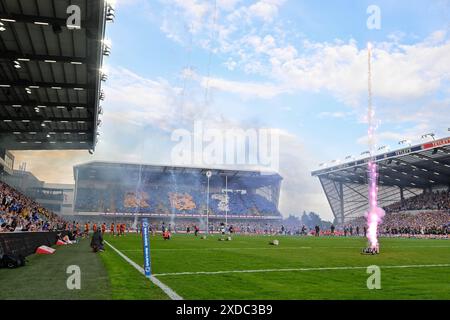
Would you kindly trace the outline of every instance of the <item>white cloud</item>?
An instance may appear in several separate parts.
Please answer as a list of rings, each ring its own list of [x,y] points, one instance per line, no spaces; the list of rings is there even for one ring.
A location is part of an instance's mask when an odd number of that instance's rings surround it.
[[[316,92],[328,92],[349,106],[366,108],[367,94],[367,50],[358,48],[356,42],[340,43],[315,43],[307,42],[303,44],[304,50],[298,50],[291,45],[280,47],[273,36],[267,34],[264,38],[254,35],[243,37],[242,44],[247,47],[246,53],[230,57],[226,65],[233,70],[241,65],[246,72],[259,74],[264,81],[233,81],[225,79],[211,79],[215,87],[221,90],[246,95],[252,94],[261,98],[272,98],[278,95],[295,91]],[[376,98],[392,103],[412,102],[445,89],[450,79],[450,66],[446,57],[450,56],[450,41],[430,45],[427,39],[414,45],[379,45],[375,48],[372,69],[373,93]],[[263,93],[260,89],[265,89]]]
[[[278,13],[279,7],[283,4],[284,0],[261,0],[252,5],[248,7],[248,11],[251,16],[255,16],[269,22],[273,21],[273,20]]]
[[[227,60],[224,64],[228,70],[233,71],[237,66],[237,62],[232,59],[228,59],[230,60]]]
[[[380,124],[380,129],[376,134],[378,143],[384,144],[387,143],[394,143],[395,146],[398,141],[406,139],[413,141],[413,143],[420,143],[423,134],[432,132],[436,134],[436,138],[449,137],[448,129],[450,118],[450,98],[439,100],[431,100],[423,105],[415,106],[403,105],[401,104],[394,107],[388,106],[382,109],[378,116]],[[361,136],[357,143],[367,143],[367,138]]]
[[[317,116],[320,118],[344,118],[350,115],[350,113],[346,112],[322,112]]]
[[[231,11],[235,9],[236,5],[240,2],[242,2],[242,0],[217,0],[217,7],[222,9],[226,11]]]
[[[185,45],[190,45],[190,39],[194,38],[195,43],[205,49],[217,52],[229,52],[239,50],[239,41],[236,40],[258,29],[264,29],[259,25],[261,24],[273,27],[273,23],[278,14],[280,7],[284,4],[285,0],[263,0],[257,1],[249,5],[242,4],[243,1],[235,0],[219,0],[216,7],[211,1],[203,0],[190,0],[186,1],[178,0],[164,0],[165,10],[161,23],[161,30],[165,33],[167,37]]]
[[[439,44],[445,41],[447,34],[448,33],[444,30],[438,30],[434,32],[426,39],[425,38],[425,42],[431,45],[434,45]]]
[[[318,160],[313,157],[313,153],[308,152],[296,136],[288,135],[281,135],[280,140],[280,173],[283,178],[282,187],[280,198],[280,208],[284,215],[295,214],[300,214],[304,211],[314,211],[321,215],[325,220],[333,221],[333,217],[332,213],[318,179],[311,176],[311,172]]]
[[[175,0],[167,2],[174,13],[171,20],[173,25],[174,17],[189,17],[188,22],[200,26],[193,31],[197,44],[206,49],[224,54],[227,61],[223,63],[230,71],[239,68],[247,73],[261,77],[265,85],[270,84],[271,88],[268,98],[274,97],[273,93],[281,94],[293,91],[320,92],[329,93],[346,104],[355,107],[365,106],[367,91],[367,51],[364,44],[359,44],[353,39],[346,41],[337,38],[334,42],[314,42],[307,39],[300,43],[286,35],[286,29],[277,17],[279,10],[285,1],[262,0],[246,5],[236,1],[225,9],[219,5],[216,13],[213,7],[207,7],[204,2],[190,0],[185,5]],[[450,79],[450,65],[447,58],[450,54],[450,43],[447,33],[443,30],[437,30],[421,41],[407,45],[400,43],[405,35],[400,32],[390,34],[385,42],[375,43],[373,66],[373,89],[375,97],[398,102],[413,101],[444,89]],[[233,85],[224,85],[234,93],[238,82]],[[243,86],[248,88],[248,83],[242,82]],[[198,5],[201,9],[194,10]]]
[[[204,87],[208,87],[212,89],[215,89],[233,94],[235,94],[247,99],[252,98],[269,99],[274,97],[282,93],[287,92],[287,89],[273,84],[268,83],[248,82],[244,82],[228,80],[220,78],[203,78],[200,84]]]
[[[413,136],[411,134],[407,134],[398,132],[387,131],[384,131],[376,133],[375,138],[375,143],[377,146],[381,145],[382,141],[393,141],[397,142],[405,139],[409,139]],[[369,140],[367,135],[363,135],[365,136],[362,136],[357,139],[357,143],[363,145],[368,146]]]
[[[360,105],[367,95],[367,50],[358,48],[356,43],[352,41],[346,44],[309,43],[305,46],[310,49],[308,53],[297,57],[294,51],[286,59],[286,54],[273,50],[267,52],[268,59],[271,63],[271,70],[277,80],[285,83],[297,89],[308,91],[328,91],[347,104],[355,106]],[[396,46],[388,50],[378,46],[374,51],[373,68],[373,92],[376,97],[394,100],[413,100],[434,93],[444,85],[443,80],[450,80],[450,65],[445,57],[450,56],[450,42],[442,43],[438,45],[430,46],[426,41],[415,45]]]
[[[169,130],[195,115],[200,117],[205,111],[195,98],[186,94],[182,88],[174,86],[164,79],[147,79],[128,70],[123,68],[112,68],[110,72],[108,82],[105,87],[105,91],[108,101],[105,108],[105,120],[110,119],[117,122],[126,123],[138,126],[150,126],[164,130]],[[185,69],[181,76],[195,78],[195,73],[190,69],[188,73]]]

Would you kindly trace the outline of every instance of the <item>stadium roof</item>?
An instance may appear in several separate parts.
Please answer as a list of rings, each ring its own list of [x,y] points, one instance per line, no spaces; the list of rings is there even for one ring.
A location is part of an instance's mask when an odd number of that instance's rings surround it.
[[[382,207],[390,204],[421,193],[426,189],[450,186],[450,137],[448,137],[376,155],[376,161],[378,168],[379,180],[379,201]],[[332,210],[338,221],[343,222],[348,218],[363,214],[367,209],[367,165],[370,157],[350,161],[345,163],[314,171],[311,174],[319,178]]]
[[[29,0],[25,1],[15,0],[0,0],[0,71],[0,145],[6,149],[17,150],[70,149],[94,149],[96,143],[98,116],[100,112],[99,99],[103,98],[100,85],[102,78],[100,71],[104,54],[108,54],[109,49],[103,41],[105,30],[106,17],[110,15],[112,8],[105,4],[105,0]],[[67,9],[72,5],[80,7],[81,19],[80,29],[67,22],[73,12]]]
[[[238,170],[209,168],[195,167],[179,166],[167,166],[144,164],[110,162],[98,161],[94,161],[74,166],[74,177],[77,177],[77,173],[83,169],[88,170],[89,178],[92,179],[99,178],[104,174],[120,169],[121,171],[144,172],[147,174],[153,174],[158,175],[167,173],[186,174],[200,174],[205,176],[207,171],[211,171],[213,177],[222,176],[220,177],[228,176],[228,178],[251,178],[252,181],[258,180],[265,181],[269,180],[274,181],[281,181],[282,177],[278,173],[255,170]]]

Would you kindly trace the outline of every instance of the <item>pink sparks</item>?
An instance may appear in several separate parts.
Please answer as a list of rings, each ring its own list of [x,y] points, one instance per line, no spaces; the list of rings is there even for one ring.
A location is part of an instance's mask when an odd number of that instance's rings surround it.
[[[378,201],[377,197],[378,193],[377,178],[377,166],[374,160],[374,156],[375,142],[374,135],[376,128],[373,120],[375,112],[372,105],[371,62],[372,45],[369,42],[368,47],[368,120],[369,124],[368,133],[370,152],[370,156],[371,158],[368,164],[369,188],[368,192],[369,202],[369,211],[367,214],[367,226],[368,224],[367,236],[370,243],[370,248],[379,250],[378,235],[378,227],[381,223],[385,213],[383,209],[378,206]]]
[[[377,201],[377,193],[378,193],[376,164],[372,160],[369,163],[369,211],[367,215],[367,223],[368,227],[367,236],[370,243],[371,248],[378,248],[378,226],[382,221],[385,214],[384,210],[378,206]]]

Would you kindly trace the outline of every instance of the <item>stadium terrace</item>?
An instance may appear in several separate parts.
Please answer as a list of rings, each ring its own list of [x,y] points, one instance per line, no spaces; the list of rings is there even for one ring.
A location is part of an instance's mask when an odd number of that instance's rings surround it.
[[[74,167],[75,187],[75,212],[80,215],[92,214],[119,215],[135,215],[157,217],[197,218],[206,216],[208,210],[209,217],[224,219],[226,214],[231,218],[256,219],[282,219],[278,206],[282,178],[279,174],[271,172],[251,171],[169,166],[163,166],[102,162],[91,162]],[[211,173],[209,184],[209,195],[207,191],[208,183],[207,172]]]

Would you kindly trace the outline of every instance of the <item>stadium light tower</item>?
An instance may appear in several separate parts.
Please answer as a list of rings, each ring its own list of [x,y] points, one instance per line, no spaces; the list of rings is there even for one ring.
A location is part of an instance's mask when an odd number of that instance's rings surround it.
[[[434,141],[435,139],[435,134],[433,133],[428,133],[421,136],[422,139],[427,139],[425,138],[431,137]]]
[[[385,145],[384,146],[380,146],[378,149],[378,151],[384,151],[388,152],[390,151],[390,147]]]
[[[411,146],[411,142],[412,144],[411,140],[405,140],[407,139],[403,140],[402,140],[398,142],[399,145],[408,144],[406,145]]]
[[[207,200],[206,198],[207,206],[207,211],[206,224],[207,234],[209,234],[209,195],[210,183],[210,179],[212,175],[212,172],[208,170],[206,173],[207,181]]]
[[[368,150],[363,152],[359,155],[361,156],[370,155],[371,154],[370,151],[369,152]]]

